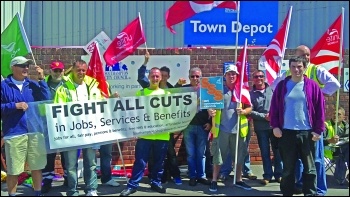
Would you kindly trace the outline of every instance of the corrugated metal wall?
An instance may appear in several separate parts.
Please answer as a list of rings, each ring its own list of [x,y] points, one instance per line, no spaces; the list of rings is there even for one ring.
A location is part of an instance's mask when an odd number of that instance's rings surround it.
[[[17,12],[19,12],[20,15],[22,20],[23,20],[23,18],[25,7],[26,2],[24,1],[1,1],[1,31],[2,33],[5,29]]]
[[[32,45],[57,46],[55,45],[78,46],[84,46],[102,30],[112,39],[130,22],[138,16],[138,12],[140,12],[144,30],[146,35],[148,47],[162,48],[166,47],[179,46],[179,43],[183,43],[183,38],[182,33],[180,33],[175,36],[171,34],[165,26],[164,16],[165,12],[174,2],[137,1],[98,1],[67,1],[63,2],[53,1],[42,1],[41,3],[37,2],[30,2],[37,10],[42,17],[32,23],[38,24],[37,28],[38,32],[32,36]],[[183,31],[183,24],[179,24],[176,28],[179,33]]]
[[[1,32],[7,26],[16,12],[19,11],[30,42],[32,46],[84,46],[102,30],[112,39],[132,20],[137,17],[139,11],[140,12],[147,40],[148,47],[156,48],[177,47],[183,46],[184,40],[183,31],[184,27],[184,23],[176,24],[175,29],[178,33],[174,35],[165,27],[165,12],[175,1],[128,1],[61,1],[22,1],[18,2],[14,1],[1,1]],[[344,44],[345,48],[349,48],[349,7],[349,2],[345,1],[279,1],[279,24],[280,26],[290,6],[293,5],[293,11],[287,47],[294,48],[300,44],[304,44],[312,47],[316,42],[341,12],[341,7],[346,8],[345,13]]]
[[[281,25],[290,7],[293,6],[292,17],[287,45],[287,48],[294,48],[300,44],[304,44],[310,47],[314,46],[315,44],[342,12],[340,8],[345,7],[344,18],[344,47],[349,49],[349,2],[345,1],[279,1],[279,25]]]

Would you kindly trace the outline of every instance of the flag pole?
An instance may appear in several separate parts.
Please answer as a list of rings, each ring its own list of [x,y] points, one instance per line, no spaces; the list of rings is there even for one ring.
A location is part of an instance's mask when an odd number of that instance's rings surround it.
[[[140,12],[138,12],[138,15],[140,23],[142,33],[144,36],[144,32],[143,28],[142,23]],[[147,52],[148,50],[148,48],[145,40],[145,44],[144,42],[146,49]]]
[[[236,38],[235,43],[236,41],[235,54],[235,61],[234,61],[237,66],[237,62],[238,40],[238,31],[236,31]],[[234,171],[235,177],[233,181],[233,184],[236,184],[237,170],[237,155],[235,155],[235,161],[234,168],[235,166]],[[237,1],[237,26],[239,23],[240,7],[240,1]],[[236,139],[236,154],[237,152],[237,146],[238,136]],[[237,137],[239,134],[239,126],[237,127]],[[240,119],[239,115],[237,121],[239,123]],[[239,107],[240,105],[240,103],[236,103],[238,104]],[[240,124],[238,124],[236,124],[238,125]]]
[[[245,40],[245,44],[243,50],[243,60],[241,63],[241,68],[239,76],[240,75],[239,81],[240,79],[240,89],[239,102],[237,102],[237,106],[240,108],[244,107],[243,106],[242,101],[242,96],[243,82],[245,70],[246,63],[246,59],[247,41],[247,37]],[[234,168],[234,174],[233,184],[236,184],[237,173],[243,173],[237,171],[238,150],[238,144],[240,133],[240,115],[238,115],[237,120],[237,124],[236,129],[237,127],[236,140],[235,149]],[[236,64],[237,66],[237,63]]]
[[[284,38],[284,44],[283,48],[284,52],[283,50],[281,58],[283,60],[284,58],[286,47],[288,37],[290,24],[292,11],[293,6],[290,6],[290,8],[288,12],[289,16],[288,15],[289,21],[288,19],[287,25],[286,34]]]
[[[340,80],[342,65],[342,59],[343,53],[342,55],[343,49],[342,51],[343,43],[343,37],[344,19],[344,7],[342,7],[342,12],[341,27],[340,36],[341,34],[340,41],[340,49],[339,56],[338,73],[338,81],[340,84]],[[340,91],[340,87],[337,91],[336,100],[336,113],[335,130],[335,134],[337,134],[338,126],[338,114]]]
[[[236,31],[236,38],[235,43],[236,41],[235,54],[235,65],[237,61],[238,42],[238,31]],[[239,23],[240,8],[240,1],[237,1],[237,26]]]
[[[128,178],[125,165],[122,153],[119,142],[118,138],[117,141],[118,150],[120,154],[120,156],[122,163],[124,171],[125,177],[126,182],[128,182],[129,179]]]
[[[20,14],[17,12],[19,23],[20,29],[24,36],[25,36],[25,40],[28,40],[23,24],[21,20]],[[26,42],[25,42],[27,49],[29,49],[35,66],[37,65],[35,59],[30,45],[29,44],[29,40],[28,42],[28,46]]]

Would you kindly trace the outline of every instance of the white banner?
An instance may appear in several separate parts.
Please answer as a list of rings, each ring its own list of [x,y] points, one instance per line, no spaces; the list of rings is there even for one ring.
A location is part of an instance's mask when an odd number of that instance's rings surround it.
[[[165,132],[173,132],[180,131],[186,128],[197,112],[197,96],[196,92],[189,92],[185,93],[179,93],[163,95],[132,97],[127,97],[108,99],[100,101],[74,102],[55,104],[45,104],[47,126],[50,149],[59,149],[93,144],[110,141],[136,137]]]
[[[349,68],[344,68],[344,81],[343,79],[344,92],[349,92]]]
[[[289,69],[289,60],[282,60],[282,65],[280,71],[280,73],[283,73]],[[266,77],[266,69],[264,65],[258,63],[258,69],[263,71],[265,74]]]
[[[138,70],[144,62],[144,55],[133,55],[127,57],[117,64],[112,66],[108,66],[103,62],[105,73],[106,79],[110,85],[112,92],[116,91],[122,96],[131,96],[135,95],[136,91],[142,89],[142,88],[137,81]],[[185,78],[189,84],[189,77],[188,75],[190,67],[190,55],[151,55],[149,61],[147,65],[147,72],[153,67],[161,68],[163,66],[167,66],[170,70],[170,77],[168,82],[174,85],[177,83],[179,78]],[[82,60],[86,61],[88,63],[90,59],[90,55],[84,55],[86,56],[81,56]]]
[[[99,49],[102,57],[103,54],[106,50],[112,41],[107,35],[104,31],[102,31],[94,38],[85,46],[84,45],[84,50],[90,55],[91,55],[94,47],[94,42],[96,41],[99,45]],[[104,60],[103,61],[104,63]]]

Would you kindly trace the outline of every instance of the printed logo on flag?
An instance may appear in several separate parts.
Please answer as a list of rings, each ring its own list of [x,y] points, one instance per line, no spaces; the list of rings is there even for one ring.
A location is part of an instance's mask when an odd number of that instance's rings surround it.
[[[329,28],[327,31],[327,33],[328,35],[326,39],[327,43],[327,45],[332,45],[337,43],[340,42],[340,38],[339,33],[337,30],[338,29],[332,29],[331,32]]]
[[[120,48],[127,48],[132,47],[132,43],[133,39],[132,36],[127,34],[128,33],[122,32],[121,33],[117,35],[117,37],[119,40],[117,42],[117,46]]]

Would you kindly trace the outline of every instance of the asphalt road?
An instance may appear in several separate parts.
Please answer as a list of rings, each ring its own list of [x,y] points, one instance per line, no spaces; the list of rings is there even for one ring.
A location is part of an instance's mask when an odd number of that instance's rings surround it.
[[[167,192],[163,194],[158,193],[151,190],[148,184],[148,178],[144,177],[141,182],[137,192],[129,196],[213,196],[211,195],[218,196],[283,196],[280,192],[278,183],[271,183],[266,186],[261,185],[256,179],[255,181],[249,180],[245,180],[248,185],[252,186],[252,190],[249,191],[233,186],[233,179],[229,179],[223,183],[219,182],[218,185],[219,186],[218,191],[214,193],[209,191],[209,186],[198,184],[193,187],[189,186],[189,180],[184,173],[183,176],[183,185],[176,185],[171,181],[163,185],[167,188]],[[326,196],[349,196],[349,185],[347,181],[343,186],[337,184],[330,171],[328,171],[327,174],[328,192]],[[121,191],[126,187],[126,181],[124,180],[117,179],[121,185],[118,187],[114,187],[101,185],[99,180],[98,195],[101,196],[119,196]],[[55,181],[52,188],[49,193],[45,194],[47,196],[65,196],[65,187],[61,185],[64,183]],[[20,185],[18,188],[18,196],[24,196],[33,195],[33,189]],[[262,178],[262,165],[252,165],[252,169],[255,175],[260,179]],[[78,187],[81,196],[85,195],[83,190],[84,186],[83,178],[80,178]],[[1,187],[1,196],[8,196],[6,184],[2,182]],[[302,196],[301,194],[296,196]]]

